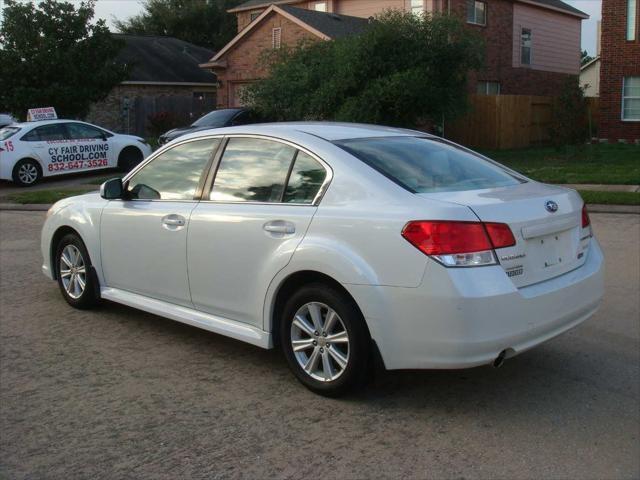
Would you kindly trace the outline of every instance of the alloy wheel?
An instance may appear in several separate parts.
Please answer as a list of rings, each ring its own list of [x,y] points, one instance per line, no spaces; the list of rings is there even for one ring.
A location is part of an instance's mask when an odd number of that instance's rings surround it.
[[[65,246],[61,254],[59,264],[59,272],[63,286],[70,298],[77,299],[81,297],[86,287],[87,273],[85,262],[79,249],[73,243]]]
[[[311,302],[302,306],[295,315],[291,327],[290,337],[292,350],[299,365],[308,375],[317,380],[324,382],[329,382],[335,380],[343,374],[349,362],[349,340],[348,333],[341,318],[333,309],[322,303],[316,302]]]
[[[18,172],[18,177],[22,183],[27,184],[32,184],[37,180],[38,176],[38,171],[36,166],[32,163],[24,163],[19,167]]]

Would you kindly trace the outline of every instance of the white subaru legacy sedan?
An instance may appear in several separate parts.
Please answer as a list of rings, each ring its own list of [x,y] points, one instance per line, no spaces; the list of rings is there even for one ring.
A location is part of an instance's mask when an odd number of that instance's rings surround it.
[[[43,177],[118,167],[128,172],[151,153],[151,148],[144,139],[129,135],[117,134],[85,122],[69,120],[48,120],[42,121],[10,124],[0,130],[0,179],[9,180],[20,186],[32,186]]]
[[[266,348],[280,347],[295,376],[311,390],[334,396],[360,383],[373,359],[381,359],[386,369],[451,369],[496,364],[565,332],[593,315],[603,295],[603,254],[593,235],[585,205],[576,191],[535,182],[480,155],[442,139],[419,132],[355,124],[293,123],[234,127],[190,134],[164,146],[123,179],[109,180],[97,192],[62,200],[50,208],[42,233],[43,272],[56,281],[65,300],[74,307],[87,309],[103,298]]]

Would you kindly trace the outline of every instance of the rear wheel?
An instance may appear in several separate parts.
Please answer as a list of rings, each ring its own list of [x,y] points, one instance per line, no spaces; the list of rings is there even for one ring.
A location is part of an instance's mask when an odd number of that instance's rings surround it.
[[[16,163],[13,169],[12,174],[13,182],[20,186],[27,187],[35,184],[42,178],[42,171],[38,162],[32,159],[22,159]]]
[[[129,146],[123,149],[119,156],[118,161],[118,168],[124,171],[128,172],[135,168],[143,159],[143,154],[138,148]]]
[[[81,239],[75,234],[66,234],[57,245],[55,260],[57,279],[61,293],[66,301],[72,306],[79,309],[87,309],[93,307],[98,302],[97,287],[97,281],[94,277],[89,256],[85,246]]]
[[[328,396],[338,396],[363,383],[366,378],[369,355],[369,335],[361,314],[354,302],[343,293],[324,284],[313,284],[300,288],[285,305],[280,331],[281,344],[290,368],[298,379],[308,388],[317,393]]]

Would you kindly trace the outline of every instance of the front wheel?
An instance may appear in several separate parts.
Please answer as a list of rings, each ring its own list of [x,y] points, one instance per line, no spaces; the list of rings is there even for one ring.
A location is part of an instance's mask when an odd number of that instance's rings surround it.
[[[18,185],[22,187],[27,187],[35,184],[42,178],[42,172],[39,164],[35,160],[29,159],[22,159],[15,164],[12,173],[12,180]]]
[[[68,234],[63,237],[57,245],[56,254],[56,270],[59,287],[64,299],[72,306],[79,309],[87,309],[93,307],[98,301],[96,280],[93,275],[90,258],[83,242],[76,234]]]
[[[289,366],[297,378],[308,388],[317,393],[328,396],[338,396],[363,383],[367,374],[370,341],[368,332],[361,314],[353,300],[338,290],[323,284],[315,284],[303,287],[294,294],[285,305],[280,331],[281,344]]]

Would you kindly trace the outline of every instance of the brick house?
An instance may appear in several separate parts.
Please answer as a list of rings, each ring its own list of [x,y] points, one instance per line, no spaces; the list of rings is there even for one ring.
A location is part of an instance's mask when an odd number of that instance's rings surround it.
[[[640,142],[640,0],[602,0],[600,91],[600,137],[612,141],[623,140]]]
[[[213,74],[200,68],[199,64],[214,55],[212,51],[172,37],[119,34],[112,34],[123,41],[124,44],[115,61],[131,66],[128,78],[112,89],[105,99],[92,105],[89,113],[85,120],[120,133],[129,133],[145,136],[148,132],[148,117],[156,112],[165,111],[170,112],[178,123],[189,123],[205,113],[215,108],[216,84],[217,80]]]
[[[580,71],[581,22],[587,15],[559,0],[284,0],[275,1],[249,0],[228,11],[238,16],[238,35],[201,67],[213,71],[219,78],[218,107],[223,108],[241,105],[239,93],[244,86],[264,76],[266,72],[257,64],[261,52],[269,48],[278,48],[283,44],[293,45],[302,39],[325,40],[356,33],[367,27],[370,17],[389,9],[399,9],[416,13],[429,12],[455,13],[465,19],[469,27],[479,32],[486,40],[486,66],[482,71],[472,72],[469,87],[473,93],[488,94],[509,94],[554,95],[566,76],[577,76]]]

